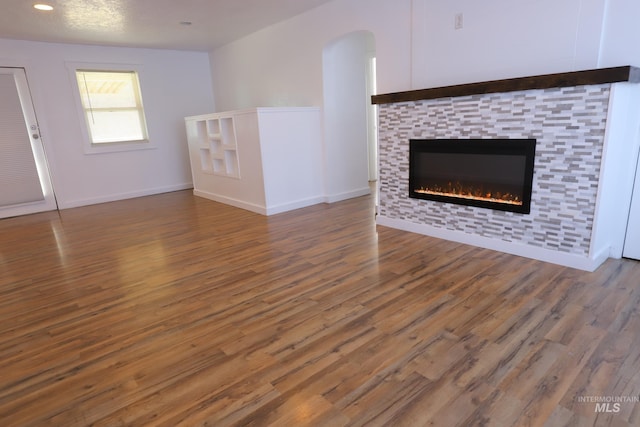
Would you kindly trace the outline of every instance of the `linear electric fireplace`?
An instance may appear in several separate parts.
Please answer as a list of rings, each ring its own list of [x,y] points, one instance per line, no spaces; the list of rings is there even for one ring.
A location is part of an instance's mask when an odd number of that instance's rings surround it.
[[[530,210],[536,139],[411,139],[410,143],[409,170],[409,197],[528,214]]]

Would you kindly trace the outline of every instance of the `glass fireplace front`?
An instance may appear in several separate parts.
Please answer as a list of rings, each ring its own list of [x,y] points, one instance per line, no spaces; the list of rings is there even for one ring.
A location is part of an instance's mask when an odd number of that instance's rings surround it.
[[[536,139],[413,139],[410,140],[409,197],[522,213],[530,213]]]

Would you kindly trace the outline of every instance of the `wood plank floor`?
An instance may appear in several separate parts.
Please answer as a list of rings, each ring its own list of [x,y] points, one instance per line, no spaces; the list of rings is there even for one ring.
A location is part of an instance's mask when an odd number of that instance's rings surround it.
[[[396,230],[375,226],[371,196],[265,217],[193,196],[184,191],[0,221],[0,425],[5,426],[307,426],[425,426],[640,426],[640,344],[640,262],[611,259],[593,274]],[[630,400],[597,407],[596,401],[602,397]]]

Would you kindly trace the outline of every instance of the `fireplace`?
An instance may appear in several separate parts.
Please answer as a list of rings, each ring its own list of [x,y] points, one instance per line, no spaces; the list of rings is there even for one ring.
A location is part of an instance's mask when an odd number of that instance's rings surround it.
[[[608,258],[621,256],[628,210],[632,192],[637,146],[628,141],[637,141],[639,115],[628,115],[640,109],[640,67],[616,67],[611,68],[544,75],[375,95],[372,102],[378,106],[379,159],[377,225],[426,235],[589,271],[593,271]],[[525,214],[410,198],[408,190],[410,139],[449,139],[448,144],[456,144],[455,138],[512,139],[535,138],[535,163],[529,214]]]
[[[526,214],[530,213],[533,174],[536,139],[411,139],[409,158],[409,197]]]

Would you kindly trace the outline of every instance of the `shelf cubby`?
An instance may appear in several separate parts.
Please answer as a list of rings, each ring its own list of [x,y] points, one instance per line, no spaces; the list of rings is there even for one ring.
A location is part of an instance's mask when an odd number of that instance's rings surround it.
[[[206,173],[212,173],[213,171],[212,158],[211,160],[210,150],[206,148],[201,148],[200,151],[200,156],[201,170]]]
[[[236,150],[230,150],[228,149],[224,151],[224,157],[226,168],[226,174],[229,176],[235,177],[239,176],[238,162]]]
[[[208,119],[210,120],[206,120],[206,124],[207,132],[210,137],[215,137],[220,135],[220,124],[219,119]]]
[[[202,173],[212,174],[239,179],[239,161],[237,153],[237,145],[235,128],[233,117],[216,117],[212,118],[203,118],[195,122],[195,126],[199,149],[198,152],[200,159],[200,165]]]

